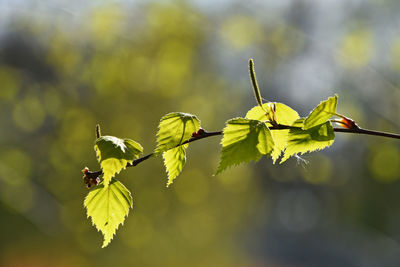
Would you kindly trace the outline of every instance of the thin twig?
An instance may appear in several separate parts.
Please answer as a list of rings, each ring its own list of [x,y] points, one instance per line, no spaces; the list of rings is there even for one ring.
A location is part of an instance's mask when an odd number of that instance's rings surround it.
[[[356,129],[337,128],[334,128],[335,133],[336,132],[340,132],[358,134],[363,134],[367,135],[380,136],[389,138],[400,139],[400,134],[397,134],[385,132],[370,130],[360,128]]]
[[[340,128],[333,128],[334,132],[348,133],[369,135],[385,137],[389,138],[400,139],[400,134],[389,133],[385,132],[370,130],[359,128],[352,129]],[[193,137],[178,146],[187,144],[195,141],[213,136],[218,136],[223,134],[223,131],[216,131],[214,132],[205,132],[199,136]],[[132,167],[136,166],[142,162],[154,156],[154,152],[153,152],[135,160],[131,164],[127,164],[127,167]],[[269,127],[270,130],[301,129],[300,127],[296,127],[285,125],[277,124],[279,125]],[[89,171],[86,174],[87,177],[95,178],[101,175],[102,170],[93,172]]]
[[[193,137],[179,145],[178,146],[184,145],[195,141],[205,138],[218,135],[222,135],[222,131],[218,131],[216,132],[205,132],[198,136],[194,137]],[[148,159],[154,156],[154,152],[147,155],[133,161],[132,164],[128,164],[127,167],[132,167],[137,165],[143,161]]]

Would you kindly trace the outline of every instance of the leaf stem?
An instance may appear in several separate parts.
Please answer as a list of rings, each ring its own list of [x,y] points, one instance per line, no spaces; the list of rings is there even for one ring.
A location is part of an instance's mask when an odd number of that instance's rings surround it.
[[[205,132],[198,136],[194,137],[191,138],[183,142],[182,144],[178,145],[179,146],[187,144],[201,139],[206,138],[211,136],[222,135],[223,132],[221,131],[218,131],[214,132]],[[142,162],[143,161],[148,159],[154,155],[154,152],[140,158],[133,161],[132,164],[128,164],[127,167],[135,166]]]

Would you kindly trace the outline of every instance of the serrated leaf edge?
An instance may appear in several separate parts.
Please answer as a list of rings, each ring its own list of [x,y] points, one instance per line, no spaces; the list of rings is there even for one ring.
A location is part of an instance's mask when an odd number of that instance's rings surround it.
[[[113,239],[116,234],[116,231],[120,228],[118,227],[123,226],[125,221],[129,214],[129,210],[133,209],[133,199],[131,191],[128,189],[120,182],[116,179],[114,178],[112,179],[119,183],[119,185],[126,189],[130,198],[129,204],[129,208],[127,214],[123,216],[123,221],[117,225],[112,234],[112,236],[108,242],[106,243],[107,240],[103,239],[103,243],[102,248],[103,248],[109,245]],[[86,203],[89,194],[85,197],[84,202],[84,208],[86,209],[86,213],[88,220],[90,217],[91,224],[95,227],[97,231],[102,233],[103,237],[103,238],[105,238],[105,234],[98,226],[94,223],[93,218],[90,214],[89,216],[88,208],[87,207],[89,203]],[[104,193],[107,193],[104,191],[102,192],[102,189],[107,190],[109,190],[113,188],[109,186],[105,186],[101,189],[98,189],[98,187],[95,187],[100,191],[97,193],[91,198],[94,199],[100,192]],[[119,190],[122,196],[126,199],[125,195],[123,194],[121,190]],[[101,200],[99,198],[97,201]]]
[[[265,155],[266,156],[271,155],[271,154],[273,150],[269,153],[265,154],[262,154],[256,146],[256,150],[257,150],[259,154],[257,159],[244,160],[238,163],[235,163],[225,167],[226,168],[221,168],[222,157],[223,155],[221,149],[221,154],[217,169],[214,175],[212,176],[215,176],[230,168],[243,164],[247,164],[252,161],[257,162]],[[224,131],[227,126],[231,121],[239,119],[242,119],[250,121],[256,121],[265,125],[268,130],[270,130],[268,126],[267,126],[265,122],[258,120],[240,117],[234,117],[236,118],[229,119],[229,120],[225,122],[225,126],[223,130],[223,136],[221,139],[220,144],[223,150],[223,144],[222,144],[224,136]]]
[[[187,143],[185,148],[185,145],[181,145],[174,148],[168,149],[168,150],[163,152],[163,159],[164,166],[166,170],[168,178],[167,185],[166,184],[167,189],[170,185],[172,185],[174,181],[181,173],[186,163],[186,149],[188,148],[188,144]],[[182,148],[184,153],[184,157],[182,165],[182,168],[176,176],[171,178],[170,174],[170,170],[168,170],[166,163],[166,158],[165,160],[164,153],[165,153],[173,149],[180,147],[179,148],[183,147]]]
[[[192,122],[194,125],[196,120],[197,121],[199,125],[199,129],[201,126],[201,122],[199,118],[196,115],[184,112],[170,112],[163,116],[160,120],[157,128],[158,130],[156,136],[156,143],[157,145],[154,151],[154,155],[157,156],[163,153],[164,152],[174,148],[180,145],[184,142],[190,139],[190,136],[188,139],[184,140],[183,139],[183,135],[179,143],[172,147],[168,147],[165,149],[160,149],[160,145],[159,142],[160,142],[159,138],[160,134],[161,124],[163,121],[163,120],[168,119],[167,117],[172,115],[175,114],[179,114],[181,117],[177,117],[177,119],[182,119],[182,117],[187,116],[190,117],[191,122]]]

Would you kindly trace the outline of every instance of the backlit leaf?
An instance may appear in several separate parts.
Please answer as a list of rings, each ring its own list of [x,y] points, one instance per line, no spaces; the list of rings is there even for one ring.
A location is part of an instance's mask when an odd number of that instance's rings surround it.
[[[167,187],[172,184],[174,179],[179,175],[182,170],[183,167],[186,162],[186,151],[185,151],[188,146],[188,144],[187,144],[180,146],[176,147],[164,152],[163,153],[164,164],[166,168],[168,176],[168,180]]]
[[[287,145],[288,139],[289,130],[273,130],[271,132],[274,142],[274,149],[271,155],[272,160],[274,164],[276,164],[275,163],[281,154],[285,149]]]
[[[324,101],[320,102],[320,103],[309,115],[305,120],[304,123],[303,129],[305,129],[306,130],[321,124],[327,122],[329,118],[336,114],[337,103],[338,97],[336,94],[335,96],[331,97]]]
[[[182,113],[177,112],[173,113],[170,113],[164,116],[161,120],[159,126],[159,130],[157,134],[157,147],[155,151],[156,155],[169,149],[174,148],[190,138],[194,132],[197,132],[200,128],[200,123],[199,119],[195,116],[187,113]]]
[[[289,126],[293,124],[299,117],[298,113],[294,110],[288,106],[281,103],[275,103],[275,115],[277,124],[287,125]],[[289,130],[270,130],[274,141],[274,148],[271,156],[274,164],[281,154],[282,151],[286,148]],[[260,106],[256,106],[246,113],[246,118],[251,119],[263,121],[267,120],[267,115],[266,117],[265,112]],[[262,105],[268,112],[272,107],[272,103],[266,103]],[[270,123],[266,125],[271,126]]]
[[[93,224],[97,229],[97,230],[102,232],[104,239],[102,247],[106,247],[111,241],[120,224],[122,225],[127,215],[128,217],[129,209],[132,208],[133,202],[130,191],[121,183],[117,179],[112,179],[107,187],[102,183],[91,191],[90,191],[84,201],[84,205],[87,210],[87,216],[91,218]]]
[[[335,136],[334,133],[333,128],[330,122],[327,122],[306,130],[301,129],[305,119],[299,119],[292,125],[295,127],[300,127],[295,129],[290,129],[289,134],[288,143],[282,159],[281,163],[285,161],[290,157],[295,154],[303,154],[305,153],[323,149],[333,144]]]
[[[104,182],[105,187],[107,187],[112,178],[123,169],[125,169],[128,163],[132,163],[134,159],[137,159],[143,150],[142,146],[138,143],[132,140],[128,139],[122,139],[112,136],[102,136],[96,140],[94,148],[96,152],[97,157],[102,169]]]
[[[223,131],[223,138],[221,142],[222,146],[221,159],[216,174],[218,174],[230,166],[239,164],[244,162],[248,162],[252,160],[257,161],[264,155],[268,155],[273,151],[274,142],[271,133],[266,124],[257,120],[253,120],[241,118],[236,118],[228,121],[226,126]]]
[[[266,111],[270,111],[273,105],[272,101],[268,103],[264,103],[261,108],[261,106],[256,106],[249,110],[246,115],[245,118],[250,119],[262,121],[264,121],[268,120],[267,116],[266,115]]]

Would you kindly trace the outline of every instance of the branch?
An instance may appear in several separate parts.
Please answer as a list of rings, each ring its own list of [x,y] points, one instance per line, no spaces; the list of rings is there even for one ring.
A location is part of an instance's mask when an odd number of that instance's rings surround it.
[[[400,134],[397,134],[385,132],[371,130],[360,128],[349,129],[345,128],[333,128],[334,132],[348,133],[369,135],[378,136],[389,138],[400,139]],[[218,136],[223,134],[223,131],[217,131],[213,132],[204,132],[200,135],[189,139],[178,146],[190,143],[195,141],[213,136]],[[127,164],[127,167],[132,167],[136,166],[142,162],[154,156],[154,152],[149,154],[135,160],[131,164]],[[278,124],[274,126],[269,127],[270,130],[278,130],[297,129],[301,129],[300,127],[296,127],[285,125]],[[95,179],[101,175],[102,175],[102,170],[93,172],[87,170],[84,174],[87,178],[91,179]]]
[[[213,136],[222,135],[223,131],[217,131],[215,132],[203,132],[201,135],[194,137],[191,138],[179,145],[177,146],[179,146],[190,143],[195,141]],[[129,162],[126,167],[133,167],[150,158],[156,154],[153,152],[135,160],[130,164]],[[86,170],[84,173],[84,177],[88,177],[90,179],[94,179],[103,174],[101,170],[93,172]]]
[[[334,128],[335,133],[336,132],[340,132],[358,134],[363,134],[367,135],[380,136],[389,138],[400,139],[400,134],[397,134],[385,132],[371,130],[359,128],[352,129],[340,128]]]

